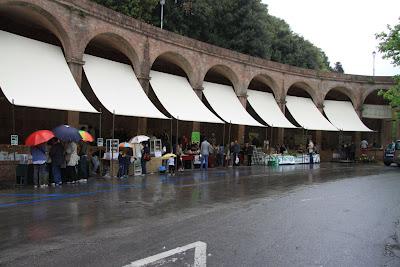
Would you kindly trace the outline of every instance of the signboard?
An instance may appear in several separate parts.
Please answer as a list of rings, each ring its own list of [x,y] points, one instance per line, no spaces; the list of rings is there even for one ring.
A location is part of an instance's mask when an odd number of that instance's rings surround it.
[[[18,145],[18,135],[11,135],[10,142],[10,144],[14,146]]]
[[[104,145],[104,139],[102,138],[97,138],[97,146],[99,147],[103,147]]]
[[[192,134],[191,139],[192,143],[200,143],[200,132],[192,132]]]
[[[388,105],[377,105],[365,104],[363,105],[362,116],[363,118],[380,119],[390,119],[392,118],[392,114],[391,107]]]
[[[106,139],[106,152],[110,152],[117,153],[119,152],[119,139]]]

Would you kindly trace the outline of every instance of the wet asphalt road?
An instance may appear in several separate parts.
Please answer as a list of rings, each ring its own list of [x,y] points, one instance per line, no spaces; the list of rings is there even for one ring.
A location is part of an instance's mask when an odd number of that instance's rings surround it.
[[[196,171],[182,173],[174,177],[154,175],[146,178],[138,177],[121,180],[113,179],[91,179],[88,184],[66,185],[59,189],[52,188],[39,190],[27,188],[0,191],[0,266],[124,266],[134,261],[198,241],[207,243],[206,261],[208,266],[400,266],[400,259],[384,249],[387,243],[392,242],[400,217],[400,168],[375,165],[353,165],[324,163],[311,169],[307,166],[263,167],[218,169],[207,172]],[[152,264],[151,266],[193,266],[194,250],[192,249]]]

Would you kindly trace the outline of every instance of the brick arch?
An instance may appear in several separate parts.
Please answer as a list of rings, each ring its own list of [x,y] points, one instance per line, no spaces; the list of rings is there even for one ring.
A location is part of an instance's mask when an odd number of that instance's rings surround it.
[[[246,82],[245,88],[248,89],[249,86],[252,81],[257,78],[259,79],[259,81],[270,87],[274,94],[274,96],[276,99],[280,99],[282,95],[282,93],[278,85],[278,83],[272,76],[268,74],[263,71],[259,71],[255,73],[254,73],[250,79]]]
[[[202,80],[203,82],[207,74],[210,70],[214,70],[221,75],[228,79],[232,84],[235,92],[239,95],[246,93],[241,91],[242,90],[247,90],[247,88],[240,88],[239,84],[240,84],[239,78],[235,71],[233,69],[226,65],[222,64],[216,64],[211,66],[210,66],[203,72],[202,76]]]
[[[285,98],[288,94],[288,91],[294,86],[296,86],[302,89],[308,93],[311,97],[313,101],[316,105],[322,104],[321,102],[322,100],[320,96],[318,94],[317,89],[316,89],[310,85],[311,84],[304,80],[300,80],[298,81],[292,82],[291,84],[284,89],[285,90],[284,95],[285,93]]]
[[[195,85],[196,78],[194,74],[194,69],[191,62],[188,60],[186,56],[181,53],[180,53],[173,51],[168,50],[153,56],[154,57],[150,59],[150,69],[158,58],[162,57],[168,61],[176,65],[182,69],[184,71],[192,86],[196,86]]]
[[[110,31],[106,28],[107,29],[101,29],[97,31],[93,32],[82,42],[80,50],[81,57],[82,57],[87,47],[92,40],[100,39],[105,42],[110,46],[124,54],[130,61],[133,66],[136,75],[141,75],[141,67],[139,55],[133,46],[131,45],[132,41],[124,36],[120,33]]]
[[[67,58],[74,58],[74,53],[73,48],[71,42],[71,37],[61,21],[63,20],[57,17],[50,11],[46,10],[45,4],[43,7],[31,1],[27,1],[19,0],[21,1],[10,0],[0,1],[0,8],[12,8],[17,9],[16,11],[17,13],[19,9],[24,12],[28,12],[28,14],[33,16],[32,18],[37,21],[45,28],[55,35],[61,43],[64,53]]]
[[[381,89],[386,90],[387,90],[387,88],[383,88],[371,87],[372,88],[367,88],[363,93],[361,97],[361,104],[362,106],[365,102],[368,96],[369,96],[373,93],[380,91]]]
[[[334,86],[330,88],[327,91],[322,93],[322,97],[325,101],[325,99],[329,92],[333,91],[334,90],[339,92],[347,96],[351,101],[354,107],[356,107],[358,104],[357,98],[353,91],[349,88],[344,86]]]

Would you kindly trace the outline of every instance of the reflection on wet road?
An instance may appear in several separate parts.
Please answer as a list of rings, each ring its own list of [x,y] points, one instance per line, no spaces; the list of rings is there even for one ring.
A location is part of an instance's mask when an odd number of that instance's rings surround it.
[[[67,265],[91,266],[95,265],[120,266],[162,252],[163,247],[170,249],[198,241],[205,241],[211,251],[207,266],[324,265],[351,265],[358,262],[369,265],[385,263],[391,264],[399,262],[379,257],[372,262],[367,260],[373,248],[382,255],[383,244],[393,227],[392,223],[399,214],[400,197],[397,193],[400,188],[399,168],[387,168],[377,165],[325,164],[320,165],[302,165],[271,167],[244,167],[180,173],[176,176],[156,175],[123,179],[94,179],[84,184],[37,190],[26,188],[0,191],[0,264],[23,265],[31,261],[44,266]]]

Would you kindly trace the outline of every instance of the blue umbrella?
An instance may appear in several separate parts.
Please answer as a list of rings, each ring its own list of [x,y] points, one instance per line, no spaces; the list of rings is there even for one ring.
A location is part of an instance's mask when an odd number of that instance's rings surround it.
[[[67,142],[79,142],[82,138],[77,129],[68,125],[61,125],[53,129],[53,132],[56,137],[62,141]]]

